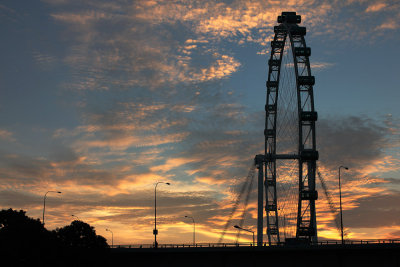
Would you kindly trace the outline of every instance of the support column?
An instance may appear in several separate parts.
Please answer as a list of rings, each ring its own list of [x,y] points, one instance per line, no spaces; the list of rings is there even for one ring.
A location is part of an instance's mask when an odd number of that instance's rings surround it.
[[[263,201],[264,195],[263,191],[264,183],[263,176],[264,178],[263,169],[264,164],[263,162],[262,155],[257,155],[255,159],[258,170],[258,206],[257,227],[257,246],[263,246],[263,207],[264,209]]]
[[[314,200],[310,200],[310,213],[311,215],[310,222],[314,230],[314,234],[315,235],[311,236],[311,240],[310,240],[312,244],[318,244],[317,226],[316,217],[316,213],[315,200],[317,199],[312,199]],[[316,185],[315,181],[316,173],[316,162],[314,161],[310,161],[312,162],[308,162],[308,175],[309,177],[308,184],[310,191],[316,191]]]

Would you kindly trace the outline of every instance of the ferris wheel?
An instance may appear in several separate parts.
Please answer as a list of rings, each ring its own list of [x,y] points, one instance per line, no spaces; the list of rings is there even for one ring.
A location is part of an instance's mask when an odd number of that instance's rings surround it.
[[[316,146],[315,122],[317,121],[317,113],[314,107],[313,87],[316,79],[311,74],[309,58],[311,54],[311,48],[307,46],[305,40],[306,28],[297,25],[301,22],[301,16],[293,12],[283,12],[278,18],[279,25],[274,27],[274,38],[271,44],[271,51],[269,61],[268,79],[266,83],[267,91],[265,110],[266,116],[264,133],[265,137],[265,155],[260,155],[256,160],[259,170],[264,171],[265,199],[265,205],[268,240],[269,244],[281,242],[285,239],[293,238],[310,242],[317,242],[317,235],[315,201],[319,197],[315,187],[316,162],[318,158],[318,152]]]

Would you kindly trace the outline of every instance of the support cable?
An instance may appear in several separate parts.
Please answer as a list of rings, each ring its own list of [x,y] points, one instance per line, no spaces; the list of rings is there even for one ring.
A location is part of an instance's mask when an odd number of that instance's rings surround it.
[[[326,197],[327,202],[331,212],[334,216],[334,220],[336,227],[339,232],[341,232],[341,230],[340,223],[338,218],[339,216],[339,212],[335,205],[329,192],[325,180],[320,172],[319,171],[317,172],[319,179],[320,183]],[[347,237],[347,233],[343,233],[345,234],[343,235]]]
[[[249,182],[252,178],[254,175],[256,166],[254,162],[255,161],[253,161],[245,181],[241,189],[239,194],[236,199],[235,203],[232,208],[231,212],[219,239],[218,243],[222,243],[224,237],[229,226],[230,226],[233,216],[235,213],[238,207]]]
[[[251,193],[253,185],[254,180],[254,172],[253,174],[248,187],[246,196],[245,200],[242,214],[241,219],[239,223],[240,228],[243,228],[244,221],[245,219],[247,208]],[[236,242],[237,244],[240,234],[240,229],[237,233],[236,238]]]

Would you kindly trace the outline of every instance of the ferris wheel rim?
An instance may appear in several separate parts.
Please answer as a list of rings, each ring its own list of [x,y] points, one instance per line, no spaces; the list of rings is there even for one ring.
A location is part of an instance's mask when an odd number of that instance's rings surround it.
[[[267,226],[268,239],[271,244],[271,236],[275,235],[278,243],[280,242],[279,229],[279,221],[277,200],[276,167],[276,160],[281,157],[286,157],[277,154],[277,122],[279,117],[278,108],[278,94],[281,83],[282,58],[285,51],[285,45],[287,40],[289,41],[293,60],[293,68],[295,73],[297,100],[298,147],[296,155],[286,155],[287,158],[297,159],[299,163],[299,195],[296,236],[312,235],[312,231],[316,231],[316,226],[311,223],[312,217],[315,221],[315,200],[310,200],[309,205],[312,204],[314,211],[310,211],[310,222],[308,227],[309,233],[307,233],[307,229],[302,225],[302,212],[301,208],[303,199],[302,192],[305,189],[301,182],[303,174],[302,170],[304,161],[311,162],[306,164],[310,165],[312,170],[318,157],[318,152],[316,151],[315,132],[315,123],[317,116],[314,107],[313,86],[315,82],[315,78],[311,74],[311,68],[309,60],[311,53],[311,49],[306,46],[305,37],[306,29],[297,25],[301,20],[300,17],[293,12],[284,12],[278,18],[279,26],[274,27],[275,34],[271,46],[271,51],[268,63],[269,67],[267,86],[267,96],[265,109],[266,113],[265,129],[264,133],[265,137],[265,150],[266,164],[265,162],[266,196]],[[304,121],[310,120],[309,131],[305,141],[303,134],[305,126]],[[302,99],[304,88],[308,90],[308,95],[303,107]],[[315,171],[314,178],[306,178],[311,180],[312,193],[315,191]],[[304,111],[304,107],[307,101],[309,106],[307,111]],[[270,192],[272,201],[270,205],[268,189]],[[268,169],[272,178],[268,180]],[[305,148],[306,143],[311,148]],[[299,70],[299,65],[302,69],[301,73]],[[307,187],[311,182],[307,181]],[[312,137],[308,140],[309,135]]]

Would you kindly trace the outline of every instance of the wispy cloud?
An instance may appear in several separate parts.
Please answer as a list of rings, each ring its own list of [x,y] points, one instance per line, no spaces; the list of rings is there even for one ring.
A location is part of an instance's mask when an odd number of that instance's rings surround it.
[[[377,12],[382,10],[386,8],[387,6],[387,4],[383,2],[376,2],[378,3],[373,3],[367,7],[368,8],[364,11],[368,13],[369,12]]]
[[[334,63],[324,62],[315,62],[313,61],[310,65],[312,70],[316,70],[317,71],[326,69],[331,67],[335,65]]]
[[[14,135],[13,133],[7,130],[1,129],[0,130],[0,139],[11,141],[15,141],[16,140],[13,135]]]
[[[272,1],[234,1],[230,3],[207,1],[196,2],[190,1],[159,1],[135,2],[134,4],[97,2],[88,1],[75,11],[62,11],[61,6],[69,4],[57,1],[53,5],[61,10],[52,14],[53,19],[63,23],[74,33],[77,43],[65,60],[75,68],[75,80],[67,87],[88,90],[107,90],[118,87],[129,88],[136,86],[150,86],[154,88],[170,84],[206,82],[225,78],[238,71],[241,64],[234,55],[218,49],[218,44],[227,41],[234,44],[254,42],[260,46],[259,54],[266,54],[273,33],[271,29],[276,23],[276,16],[284,9],[293,9],[295,5],[302,15],[306,25],[313,35],[323,34],[327,37],[337,35],[342,38],[349,35],[349,26],[361,28],[351,32],[352,36],[358,34],[365,37],[367,29],[396,29],[398,25],[392,21],[387,21],[362,30],[362,24],[351,21],[336,20],[333,14],[338,12],[343,8],[353,8],[353,1],[344,1],[337,5],[329,2],[302,1],[283,3]],[[385,8],[386,4],[372,1],[367,3],[366,13],[377,13]],[[187,33],[185,39],[176,34],[177,28]],[[193,64],[193,59],[204,58],[204,64]],[[100,26],[105,23],[114,29],[109,32]],[[323,69],[328,66],[317,65]]]
[[[376,30],[394,30],[400,27],[399,26],[398,20],[393,19],[389,19],[391,20],[388,20],[384,22],[380,25],[376,27]]]

